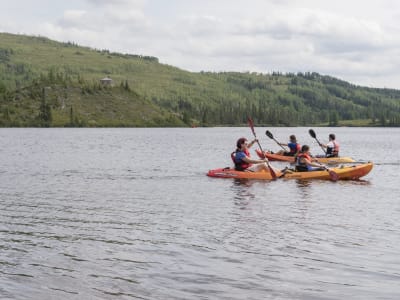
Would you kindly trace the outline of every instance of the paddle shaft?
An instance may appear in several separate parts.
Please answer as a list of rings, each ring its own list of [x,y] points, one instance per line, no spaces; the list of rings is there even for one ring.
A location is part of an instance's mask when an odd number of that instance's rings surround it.
[[[254,137],[256,140],[260,150],[261,150],[264,156],[265,159],[265,155],[261,145],[258,140],[256,136],[252,119],[249,118],[248,121],[252,132]]]
[[[275,141],[285,152],[287,151],[274,137],[271,132],[267,130],[266,133],[267,136]]]
[[[364,164],[369,162],[367,161],[358,161],[348,162],[344,162],[332,160],[331,160],[326,163],[326,164],[331,165],[335,165],[352,164]]]
[[[252,119],[250,118],[248,118],[248,122],[254,137],[255,138],[260,149],[265,159],[265,152],[263,150],[261,145],[258,140],[254,129],[254,125]],[[272,178],[275,179],[277,178],[277,176],[271,165],[270,166],[268,159],[266,162],[271,174]]]
[[[315,139],[325,154],[327,153],[325,149],[317,138],[315,133],[314,130],[310,129],[309,132],[311,136]]]
[[[317,142],[325,154],[327,153],[326,150],[322,145],[317,138],[315,138]]]

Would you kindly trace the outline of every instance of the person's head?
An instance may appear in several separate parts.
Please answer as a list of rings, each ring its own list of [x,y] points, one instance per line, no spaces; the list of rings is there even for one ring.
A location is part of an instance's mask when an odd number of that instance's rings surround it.
[[[330,135],[329,133],[329,140],[335,140],[335,134],[331,133]]]
[[[301,153],[302,151],[304,153],[309,151],[310,149],[311,148],[307,145],[303,145],[301,149]]]
[[[295,142],[293,143],[297,142],[296,136],[294,135],[290,135],[290,137],[289,137],[291,142]]]
[[[237,141],[237,144],[236,145],[238,149],[241,149],[243,144],[247,145],[247,139],[243,137],[241,139],[240,137]]]

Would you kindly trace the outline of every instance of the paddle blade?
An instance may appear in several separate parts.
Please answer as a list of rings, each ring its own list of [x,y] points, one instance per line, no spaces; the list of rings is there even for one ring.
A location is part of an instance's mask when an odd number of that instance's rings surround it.
[[[275,139],[274,138],[271,132],[267,130],[266,130],[265,134],[271,139]]]
[[[249,117],[248,118],[248,123],[254,136],[256,136],[254,128],[254,124],[252,119]]]
[[[274,178],[274,180],[278,178],[277,177],[276,173],[270,165],[268,163],[269,170],[271,174],[273,180]]]
[[[332,181],[337,181],[339,178],[338,174],[335,172],[331,170],[328,170],[331,182]]]
[[[311,137],[316,138],[316,135],[313,129],[309,129],[309,133]]]

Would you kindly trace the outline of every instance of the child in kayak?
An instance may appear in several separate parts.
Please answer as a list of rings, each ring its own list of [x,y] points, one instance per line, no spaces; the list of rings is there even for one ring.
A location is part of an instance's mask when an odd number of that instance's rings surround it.
[[[296,171],[302,171],[300,172],[308,171],[312,171],[327,170],[327,167],[315,161],[316,160],[311,157],[310,151],[310,147],[307,145],[303,145],[300,152],[297,156],[296,161]]]
[[[277,143],[282,146],[287,146],[289,149],[289,151],[279,150],[276,154],[280,155],[289,156],[296,156],[296,155],[301,149],[301,145],[298,143],[295,135],[290,135],[289,140],[291,140],[287,143]]]

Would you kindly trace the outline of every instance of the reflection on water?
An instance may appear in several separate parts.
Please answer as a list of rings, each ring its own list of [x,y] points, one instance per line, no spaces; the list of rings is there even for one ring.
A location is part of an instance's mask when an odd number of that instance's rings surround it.
[[[296,180],[296,186],[297,186],[299,191],[299,195],[302,199],[306,199],[310,197],[310,187],[312,183],[312,181],[310,180],[298,179],[300,180]]]
[[[248,187],[252,186],[252,184],[256,181],[244,178],[234,178],[233,181],[234,186],[238,186],[242,187],[240,186]]]
[[[371,185],[371,181],[370,180],[366,180],[361,178],[362,179],[352,180],[347,182],[351,182],[349,183],[356,185],[368,186]]]
[[[307,188],[312,184],[312,180],[298,179],[297,181],[296,179],[296,183],[299,188]]]
[[[246,179],[239,179],[237,178],[233,180],[232,190],[234,194],[234,201],[235,205],[238,205],[241,209],[245,209],[251,200],[255,198],[255,194],[251,192],[251,187],[255,182],[254,180]]]

